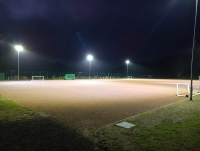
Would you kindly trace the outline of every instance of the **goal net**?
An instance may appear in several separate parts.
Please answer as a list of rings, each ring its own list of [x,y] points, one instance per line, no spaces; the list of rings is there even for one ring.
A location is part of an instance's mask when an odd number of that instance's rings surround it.
[[[188,96],[189,92],[190,94],[189,84],[187,83],[177,83],[177,96]]]
[[[154,78],[154,75],[143,75],[143,78]]]
[[[32,81],[35,80],[43,80],[44,82],[44,76],[32,76]]]
[[[187,83],[177,83],[177,96],[184,96],[188,97],[188,96],[190,93],[190,85]],[[199,88],[197,86],[197,89],[194,85],[193,87],[193,94],[192,95],[194,96],[200,94],[199,92]]]
[[[126,78],[131,79],[132,79],[132,76],[129,76]]]

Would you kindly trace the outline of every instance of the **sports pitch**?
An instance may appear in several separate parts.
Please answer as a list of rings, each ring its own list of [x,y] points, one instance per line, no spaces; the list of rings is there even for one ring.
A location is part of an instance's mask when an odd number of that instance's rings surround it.
[[[55,120],[63,124],[80,131],[88,130],[92,130],[106,125],[144,112],[169,104],[185,99],[185,97],[176,97],[177,83],[190,83],[189,80],[143,79],[105,79],[103,80],[56,80],[34,81],[0,81],[0,94],[12,99],[22,105],[39,112],[45,113]],[[198,79],[193,81],[194,86],[198,87],[199,83]]]

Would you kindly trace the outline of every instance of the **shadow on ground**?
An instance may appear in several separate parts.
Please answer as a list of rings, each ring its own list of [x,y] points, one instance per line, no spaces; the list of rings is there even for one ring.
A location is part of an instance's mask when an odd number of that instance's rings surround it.
[[[27,120],[23,120],[4,122],[0,122],[0,150],[39,150],[43,150],[41,151],[49,150],[71,150],[75,151],[86,150],[93,150],[94,146],[92,142],[91,142],[86,138],[72,129],[68,127],[61,125],[58,123],[48,118],[44,118],[42,117],[43,118],[39,118]]]

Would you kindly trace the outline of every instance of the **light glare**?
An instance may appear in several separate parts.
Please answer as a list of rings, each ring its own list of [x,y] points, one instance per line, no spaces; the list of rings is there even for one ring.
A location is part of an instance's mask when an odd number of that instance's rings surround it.
[[[93,58],[93,56],[89,55],[88,54],[87,59],[91,61]]]
[[[15,48],[17,51],[22,51],[23,49],[24,48],[20,45],[16,45]]]
[[[129,62],[129,60],[126,60],[127,65]]]

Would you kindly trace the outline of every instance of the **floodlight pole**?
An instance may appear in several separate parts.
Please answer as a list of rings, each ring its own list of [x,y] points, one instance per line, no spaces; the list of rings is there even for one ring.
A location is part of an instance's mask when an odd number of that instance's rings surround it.
[[[18,52],[18,81],[19,79],[19,50]]]
[[[127,79],[128,77],[128,62],[127,64]]]
[[[195,45],[195,39],[196,25],[197,12],[198,4],[198,0],[196,0],[196,8],[195,19],[194,28],[193,43],[192,52],[191,67],[191,78],[190,93],[190,100],[192,100],[193,90],[193,73],[192,75],[193,71],[193,56]]]
[[[127,79],[128,77],[128,68],[129,60],[126,60],[127,68]]]
[[[90,60],[89,73],[89,78],[90,80],[90,76],[91,64],[91,60]]]
[[[90,62],[89,71],[89,78],[90,80],[90,75],[91,65],[91,61],[93,58],[93,56],[89,55],[88,54],[87,58]]]
[[[24,48],[20,45],[16,45],[15,48],[18,52],[18,81],[19,79],[19,51],[22,51],[23,49]]]

